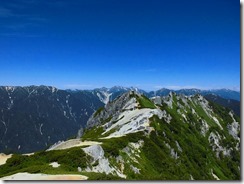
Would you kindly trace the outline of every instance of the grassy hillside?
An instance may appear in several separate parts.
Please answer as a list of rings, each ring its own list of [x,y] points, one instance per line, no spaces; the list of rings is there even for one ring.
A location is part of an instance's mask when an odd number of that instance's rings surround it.
[[[148,125],[151,129],[142,129],[135,132],[116,137],[106,138],[118,129],[112,129],[105,134],[103,134],[106,128],[104,126],[108,124],[113,125],[112,116],[100,122],[101,124],[86,131],[81,139],[91,141],[98,141],[101,145],[101,149],[99,153],[98,147],[86,146],[101,155],[97,158],[86,153],[84,147],[77,147],[64,150],[44,151],[38,152],[31,156],[15,155],[8,160],[6,164],[0,167],[0,177],[20,172],[58,174],[71,173],[87,175],[91,180],[114,180],[118,179],[137,180],[188,180],[192,179],[199,180],[240,180],[240,152],[239,143],[240,131],[233,120],[240,122],[240,118],[232,114],[222,106],[207,101],[199,95],[188,97],[179,96],[174,93],[163,99],[161,104],[155,104],[150,100],[143,96],[136,96],[139,104],[137,111],[143,108],[152,108],[153,111],[161,112],[161,116],[156,114],[148,118]],[[99,167],[112,168],[108,175],[99,171]],[[58,162],[60,167],[54,168],[48,164],[54,162]],[[128,110],[128,112],[123,112],[125,116],[132,114],[133,110]],[[120,125],[119,129],[129,124],[127,123]],[[234,137],[235,133],[237,133],[238,138]],[[99,112],[106,110],[102,108]],[[108,159],[108,165],[105,164]],[[81,172],[77,171],[79,167]]]

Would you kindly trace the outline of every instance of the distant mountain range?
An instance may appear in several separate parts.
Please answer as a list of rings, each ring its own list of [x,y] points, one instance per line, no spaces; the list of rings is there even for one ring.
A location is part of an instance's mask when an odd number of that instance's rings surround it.
[[[87,121],[91,114],[104,104],[95,96],[91,93],[84,91],[77,91],[59,90],[56,88],[48,86],[30,86],[26,87],[0,87],[0,152],[16,152],[25,153],[40,150],[60,140],[65,140],[70,137],[76,135],[81,126],[85,126]]]
[[[133,90],[122,94],[114,100],[107,103],[104,107],[100,108],[90,116],[86,128],[82,134],[81,139],[73,139],[55,144],[48,149],[31,155],[15,155],[11,156],[4,165],[0,166],[0,178],[11,180],[25,172],[37,174],[37,173],[54,174],[66,174],[70,173],[84,176],[91,180],[112,180],[116,179],[137,180],[240,180],[241,176],[240,149],[240,118],[228,109],[209,101],[199,94],[188,96],[171,92],[165,96],[157,96],[150,99],[144,95]],[[65,103],[66,97],[64,97],[63,103]],[[71,102],[67,102],[71,107]],[[29,175],[33,177],[36,175]]]
[[[222,97],[220,101],[213,98],[207,97],[208,100],[218,103],[223,106],[231,108],[237,115],[240,110],[240,103],[229,99],[240,99],[240,93],[238,92],[224,89],[216,90],[183,89],[181,90],[170,90],[165,88],[155,91],[148,92],[134,87],[125,87],[117,86],[110,88],[99,88],[92,90],[62,90],[49,86],[32,86],[20,87],[2,86],[0,89],[0,152],[13,152],[26,153],[43,149],[52,144],[61,140],[66,140],[67,138],[76,136],[77,132],[81,127],[85,128],[88,119],[95,111],[129,91],[134,91],[139,94],[143,94],[149,98],[152,98],[156,96],[164,96],[169,95],[172,91],[178,94],[190,95],[199,94],[205,95],[209,94]]]
[[[217,95],[212,94],[208,94],[204,96],[208,101],[211,101],[216,103],[222,106],[230,109],[233,110],[234,113],[240,117],[240,101],[235,100],[231,99],[226,99],[221,97]]]
[[[214,94],[226,99],[232,99],[240,101],[240,92],[235,91],[227,89],[216,89],[210,90],[190,89],[183,89],[175,90],[164,88],[154,91],[150,91],[148,92],[144,90],[134,87],[129,87],[115,86],[111,88],[104,88],[106,87],[101,88],[97,88],[93,90],[89,90],[89,91],[98,96],[100,100],[106,103],[110,100],[111,101],[113,100],[124,93],[130,91],[134,91],[144,95],[150,98],[152,97],[159,96],[165,96],[169,94],[170,92],[174,92],[177,94],[192,95],[199,94],[203,95]]]

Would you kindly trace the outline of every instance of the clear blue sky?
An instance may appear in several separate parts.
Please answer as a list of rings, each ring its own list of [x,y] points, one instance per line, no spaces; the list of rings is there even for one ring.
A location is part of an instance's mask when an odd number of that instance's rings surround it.
[[[161,87],[178,88],[222,88],[239,89],[240,85],[240,0],[234,0],[122,0],[0,0],[0,85],[51,85],[61,88],[75,88],[79,89],[101,87],[110,87],[115,85],[128,86],[136,86],[146,90],[153,90]]]

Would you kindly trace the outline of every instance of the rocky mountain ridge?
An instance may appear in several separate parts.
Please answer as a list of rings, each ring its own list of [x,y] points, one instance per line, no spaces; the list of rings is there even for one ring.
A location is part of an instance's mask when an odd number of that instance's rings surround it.
[[[153,98],[156,96],[166,96],[170,94],[171,90],[166,89],[162,89],[155,92],[149,92],[133,87],[128,88],[119,86],[115,86],[111,88],[99,88],[92,90],[61,90],[51,86],[28,86],[24,87],[12,86],[1,86],[0,89],[0,142],[0,152],[11,153],[16,152],[25,153],[40,150],[45,148],[49,145],[59,141],[63,141],[70,137],[75,136],[78,128],[82,127],[80,134],[82,134],[82,129],[86,128],[87,121],[95,110],[102,109],[107,104],[124,94],[130,91],[134,91],[138,94]],[[177,93],[190,95],[202,91],[195,89],[190,89],[188,90],[184,90],[174,91]],[[234,109],[235,114],[240,108],[240,104],[238,102],[228,106]],[[233,91],[223,90],[227,92],[233,93]],[[214,100],[217,104],[219,101]],[[118,109],[122,107],[115,107]],[[28,139],[25,138],[27,134]]]
[[[150,100],[144,95],[131,90],[105,105],[105,107],[98,110],[89,118],[87,128],[82,135],[81,139],[71,140],[56,145],[50,150],[34,153],[34,155],[22,156],[13,156],[7,160],[6,164],[0,167],[0,177],[4,177],[21,172],[38,173],[44,173],[49,174],[54,172],[58,174],[65,174],[69,173],[85,175],[88,179],[103,179],[156,180],[240,180],[240,122],[239,118],[227,109],[214,103],[208,101],[201,95],[195,95],[189,96],[181,95],[171,92],[168,96],[160,97],[155,97]],[[54,169],[51,165],[58,166]],[[11,166],[15,163],[15,167]]]
[[[235,91],[227,89],[218,89],[204,90],[192,88],[193,89],[182,89],[176,90],[164,88],[158,90],[152,91],[147,91],[134,87],[129,87],[115,86],[111,88],[97,88],[89,91],[95,92],[102,93],[101,97],[102,101],[107,98],[106,102],[114,100],[116,97],[121,96],[124,92],[134,91],[138,93],[143,94],[149,98],[157,96],[165,96],[169,95],[170,92],[173,92],[177,94],[183,94],[188,96],[191,95],[200,94],[204,96],[210,94],[219,96],[226,99],[232,99],[240,101],[240,92]],[[100,95],[101,94],[97,95],[100,96]]]
[[[190,162],[198,168],[205,170],[204,175],[200,176],[202,172],[194,170],[196,175],[190,173],[190,169],[186,164],[180,166],[188,168],[189,179],[204,179],[209,178],[219,179],[230,178],[227,173],[228,167],[230,167],[232,171],[235,170],[235,174],[231,176],[239,178],[240,169],[240,125],[239,118],[233,114],[233,112],[209,101],[200,95],[187,96],[170,92],[169,96],[159,97],[154,97],[151,101],[144,96],[134,92],[129,92],[105,106],[104,109],[97,111],[88,121],[87,127],[91,129],[86,131],[82,138],[85,140],[99,140],[122,139],[128,136],[136,138],[138,134],[147,137],[156,144],[155,149],[167,155],[176,161],[184,163],[192,150],[196,155],[193,154]],[[145,146],[146,140],[142,138],[136,143],[128,143],[131,144],[136,144],[138,148]],[[131,167],[135,174],[141,173],[142,168],[132,164]],[[222,158],[225,162],[229,164],[224,166],[220,164]],[[212,154],[215,165],[210,162],[210,156]],[[167,170],[164,165],[160,166],[164,168],[162,172]],[[119,150],[119,155],[123,157],[120,153],[125,149]],[[151,153],[154,158],[157,154]],[[177,169],[178,164],[172,168]],[[174,178],[174,175],[168,178]],[[129,145],[128,149],[132,149]],[[133,152],[141,152],[137,150]],[[199,174],[197,177],[197,171]]]

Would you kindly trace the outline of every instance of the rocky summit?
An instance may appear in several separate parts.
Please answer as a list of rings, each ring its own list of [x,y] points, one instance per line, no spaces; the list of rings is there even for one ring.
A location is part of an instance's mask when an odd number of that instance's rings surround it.
[[[150,99],[142,94],[135,91],[130,91],[119,96],[114,100],[109,102],[103,107],[94,112],[87,122],[87,128],[80,132],[80,138],[57,143],[49,149],[45,151],[35,153],[31,155],[12,155],[4,165],[0,166],[0,177],[12,177],[17,173],[19,174],[25,172],[50,174],[54,173],[61,174],[79,174],[91,180],[95,179],[110,180],[121,179],[132,180],[240,180],[240,119],[232,111],[217,104],[209,101],[199,94],[188,96],[171,92],[166,96],[155,96]]]

